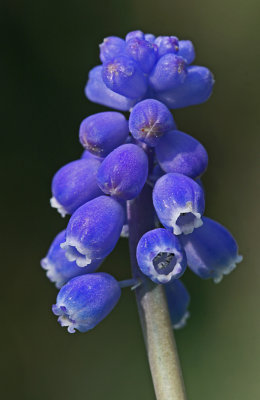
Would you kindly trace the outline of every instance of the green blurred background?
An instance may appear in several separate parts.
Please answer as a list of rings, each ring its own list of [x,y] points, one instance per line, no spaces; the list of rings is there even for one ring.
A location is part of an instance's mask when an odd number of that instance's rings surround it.
[[[104,37],[113,34],[123,37],[129,30],[138,29],[157,34],[175,35],[193,40],[197,50],[197,64],[208,66],[214,72],[216,80],[214,94],[207,104],[176,111],[174,115],[180,128],[201,140],[208,150],[210,162],[204,181],[207,192],[207,205],[206,214],[225,224],[237,238],[245,261],[218,286],[208,281],[202,281],[190,272],[185,273],[184,280],[191,294],[191,317],[186,328],[175,333],[189,398],[193,400],[259,399],[260,395],[259,371],[260,351],[259,293],[258,236],[259,179],[257,174],[259,151],[259,21],[260,3],[256,0],[181,1],[155,0],[105,1],[9,0],[1,3],[1,37],[4,41],[1,57],[1,138],[2,160],[1,177],[2,272],[1,289],[2,306],[1,315],[1,344],[3,348],[1,360],[2,398],[26,400],[54,400],[154,399],[154,395],[133,293],[126,289],[119,304],[110,316],[94,330],[86,334],[70,335],[58,325],[49,308],[55,301],[56,291],[39,266],[39,260],[44,256],[55,234],[64,228],[66,222],[49,206],[51,178],[56,170],[64,164],[79,157],[82,150],[78,142],[78,129],[81,119],[104,108],[89,102],[84,96],[83,90],[89,70],[98,63],[98,45]],[[130,266],[126,239],[121,239],[115,251],[110,255],[102,268],[121,279],[129,277]]]

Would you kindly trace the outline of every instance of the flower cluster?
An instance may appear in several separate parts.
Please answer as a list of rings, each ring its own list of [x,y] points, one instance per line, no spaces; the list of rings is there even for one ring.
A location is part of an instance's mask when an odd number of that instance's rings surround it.
[[[127,111],[140,101],[147,98],[151,98],[159,100],[172,109],[180,108],[205,102],[211,94],[214,81],[213,76],[209,69],[204,67],[191,65],[195,58],[195,48],[190,40],[180,40],[174,36],[162,36],[156,37],[151,34],[145,34],[140,31],[134,31],[127,34],[125,39],[113,36],[105,38],[100,47],[100,60],[102,64],[93,68],[89,74],[89,78],[85,90],[86,96],[92,101],[122,111]]]
[[[179,130],[169,109],[202,103],[210,96],[214,80],[208,68],[189,65],[194,61],[195,55],[193,44],[185,39],[180,41],[175,37],[157,37],[137,31],[128,33],[125,40],[117,37],[108,37],[100,47],[100,58],[103,64],[91,70],[86,88],[87,97],[91,100],[121,110],[130,110],[129,119],[117,111],[106,111],[89,116],[82,121],[79,131],[79,139],[84,149],[81,158],[62,167],[53,177],[51,205],[64,217],[68,213],[70,218],[66,229],[57,235],[41,265],[47,272],[47,276],[60,290],[53,311],[61,325],[68,327],[68,332],[85,332],[94,327],[110,313],[119,300],[122,287],[126,286],[126,281],[119,282],[109,274],[96,271],[114,248],[120,237],[128,236],[128,223],[125,205],[140,194],[145,185],[153,186],[153,205],[161,226],[145,233],[140,239],[136,249],[136,257],[141,273],[157,284],[164,284],[172,322],[175,328],[183,326],[188,315],[189,295],[180,278],[188,267],[203,280],[211,278],[218,283],[224,275],[232,271],[241,259],[235,239],[222,225],[204,216],[205,203],[203,186],[200,179],[207,167],[208,157],[204,146],[191,136]],[[130,285],[136,283],[130,279]]]

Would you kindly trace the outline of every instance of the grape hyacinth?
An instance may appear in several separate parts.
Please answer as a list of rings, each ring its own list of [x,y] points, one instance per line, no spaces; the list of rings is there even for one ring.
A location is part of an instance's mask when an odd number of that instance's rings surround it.
[[[195,138],[180,131],[175,130],[165,134],[156,147],[156,155],[159,165],[165,172],[170,173],[170,172],[183,174],[195,179],[201,176],[206,170],[208,162],[208,155],[203,145],[198,142]]]
[[[64,229],[63,231],[58,234],[53,241],[46,257],[41,260],[41,264],[42,268],[46,270],[46,274],[50,281],[55,283],[56,288],[61,288],[64,284],[72,278],[80,275],[93,272],[97,270],[103,261],[103,259],[98,259],[94,260],[89,264],[85,267],[81,268],[74,262],[69,261],[65,254],[65,250],[61,246],[62,243],[64,243],[66,233]]]
[[[103,192],[119,199],[128,200],[135,198],[141,191],[147,179],[148,173],[148,159],[146,153],[138,146],[134,144],[124,144],[116,149],[107,156],[102,163],[99,168],[97,176],[97,181],[99,186]]]
[[[159,144],[161,136],[170,131],[177,127],[176,126],[172,115],[168,108],[162,103],[156,100],[152,99],[148,99],[140,102],[134,107],[130,115],[129,120],[129,129],[132,135],[135,139],[145,143],[150,146],[154,147]]]
[[[97,273],[93,274],[89,273],[74,278],[62,287],[57,297],[57,301],[52,309],[54,314],[59,316],[58,320],[61,325],[67,327],[69,333],[74,333],[76,328],[81,332],[85,332],[93,328],[110,313],[117,303],[121,294],[120,284],[111,275],[104,273]]]
[[[203,225],[191,234],[183,237],[181,239],[188,261],[190,269],[196,274],[203,279],[207,279],[212,278],[216,284],[221,281],[224,275],[228,274],[235,269],[237,263],[242,262],[242,256],[238,255],[238,247],[236,241],[230,233],[224,226],[209,218],[202,217]]]
[[[80,126],[79,136],[82,146],[91,153],[99,157],[104,157],[117,147],[125,142],[128,135],[128,123],[123,114],[116,112],[103,112],[90,116],[83,120]]]
[[[66,239],[64,243],[61,243],[61,247],[66,251],[66,256],[69,261],[75,261],[79,267],[84,267],[96,260],[106,257],[114,248],[120,236],[123,226],[125,218],[125,213],[123,208],[120,203],[116,201],[112,198],[107,196],[99,196],[80,207],[74,212],[69,221],[66,231]]]
[[[147,232],[141,238],[138,244],[136,253],[138,264],[143,274],[147,275],[150,279],[156,283],[167,283],[182,276],[187,266],[186,255],[177,237],[169,231],[165,229],[158,228]]]
[[[99,189],[96,178],[100,164],[99,160],[93,158],[91,159],[82,159],[74,161],[62,167],[55,175],[52,182],[52,192],[53,196],[50,200],[51,206],[57,209],[63,218],[67,214],[72,214],[77,208],[96,197],[102,195],[102,191]]]
[[[62,167],[53,177],[51,205],[63,215],[71,215],[66,229],[55,238],[46,257],[41,262],[49,278],[60,290],[53,311],[61,325],[67,327],[70,333],[87,331],[95,327],[112,311],[121,296],[121,287],[131,286],[135,288],[138,303],[144,311],[140,315],[147,325],[144,334],[151,340],[156,326],[155,338],[160,333],[163,342],[169,325],[164,293],[164,287],[173,329],[183,327],[188,316],[189,293],[179,278],[185,275],[186,266],[202,279],[212,279],[217,283],[242,260],[235,240],[224,226],[204,216],[205,204],[204,188],[200,179],[207,169],[208,157],[206,149],[198,140],[178,129],[171,110],[203,103],[211,96],[214,83],[213,75],[207,67],[192,65],[195,58],[195,48],[190,40],[180,40],[175,36],[157,36],[139,31],[128,32],[125,39],[114,36],[107,37],[100,46],[100,64],[90,71],[85,90],[87,99],[113,109],[85,117],[80,125],[79,140],[84,150],[80,158]],[[133,277],[120,283],[109,274],[95,272],[115,247],[120,237],[129,237]],[[161,353],[161,341],[157,340],[147,348],[150,364],[154,363],[154,352],[158,351],[162,360],[162,370],[169,389],[172,381],[167,379],[167,369],[163,369],[165,357],[174,357],[174,349]],[[183,394],[177,398],[184,399],[180,375],[176,377],[174,390]],[[165,324],[157,324],[155,315],[159,309],[165,317]],[[154,385],[157,392],[159,383],[154,375]],[[130,112],[124,115],[118,111]]]
[[[194,229],[202,225],[201,217],[204,212],[205,205],[204,192],[200,185],[192,179],[182,174],[176,173],[168,173],[159,178],[154,186],[153,195],[153,203],[159,219],[164,226],[172,231],[176,235],[192,233]]]

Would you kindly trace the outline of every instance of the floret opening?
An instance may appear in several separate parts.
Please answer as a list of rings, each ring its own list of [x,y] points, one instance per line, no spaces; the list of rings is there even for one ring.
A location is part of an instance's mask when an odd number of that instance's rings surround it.
[[[91,263],[92,259],[87,255],[82,252],[82,249],[80,249],[78,243],[75,241],[70,244],[66,241],[67,242],[61,243],[60,247],[64,249],[66,257],[70,262],[75,261],[78,266],[83,268],[84,267]]]
[[[75,329],[76,321],[75,321],[69,317],[69,315],[64,312],[58,319],[58,321],[62,327],[67,327],[68,332],[71,333],[75,333]]]
[[[174,253],[164,252],[160,252],[154,257],[153,261],[153,265],[155,269],[158,274],[168,275],[173,269],[176,265],[177,261],[176,257]]]
[[[201,225],[199,222],[201,220],[191,212],[181,212],[179,216],[176,221],[176,225],[179,231],[184,234],[189,234],[193,232],[194,228],[195,228]],[[173,233],[177,234],[179,233],[175,232]]]

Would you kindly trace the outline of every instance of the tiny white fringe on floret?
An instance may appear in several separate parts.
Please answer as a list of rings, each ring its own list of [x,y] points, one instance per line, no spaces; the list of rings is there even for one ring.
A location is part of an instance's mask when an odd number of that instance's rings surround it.
[[[74,323],[71,321],[70,320],[67,316],[63,315],[58,318],[58,321],[62,327],[67,327],[68,332],[71,333],[75,333],[75,323]]]
[[[180,329],[186,326],[187,322],[187,320],[190,316],[190,312],[188,311],[186,311],[186,312],[183,316],[181,320],[177,323],[173,325],[173,329]]]
[[[185,235],[192,233],[194,229],[199,227],[203,225],[203,222],[201,218],[201,214],[197,212],[195,212],[192,208],[192,204],[191,202],[187,202],[185,207],[181,208],[178,208],[172,216],[172,223],[171,225],[173,229],[173,233],[176,235],[184,234]],[[177,225],[177,221],[181,214],[185,214],[186,213],[190,213],[194,215],[195,219],[191,222],[186,224],[181,227]]]
[[[217,271],[217,273],[218,275],[213,278],[213,282],[216,283],[216,284],[221,282],[223,278],[223,275],[227,275],[231,273],[237,266],[236,264],[240,263],[243,259],[244,258],[240,255],[237,255],[235,259],[231,261],[231,262],[227,267],[223,268],[219,271]]]
[[[57,201],[55,197],[52,197],[50,200],[51,207],[56,208],[59,213],[60,213],[62,217],[64,217],[68,214],[64,207]]]
[[[62,286],[63,280],[60,275],[60,274],[56,272],[55,266],[49,261],[48,257],[46,257],[41,260],[41,264],[42,268],[46,270],[46,275],[50,280],[51,282],[55,283],[56,288],[58,288],[58,289]]]
[[[60,247],[64,249],[66,258],[70,261],[75,261],[78,266],[82,268],[90,264],[91,264],[92,260],[85,252],[83,249],[83,245],[82,247],[77,241],[70,239],[60,244]]]

